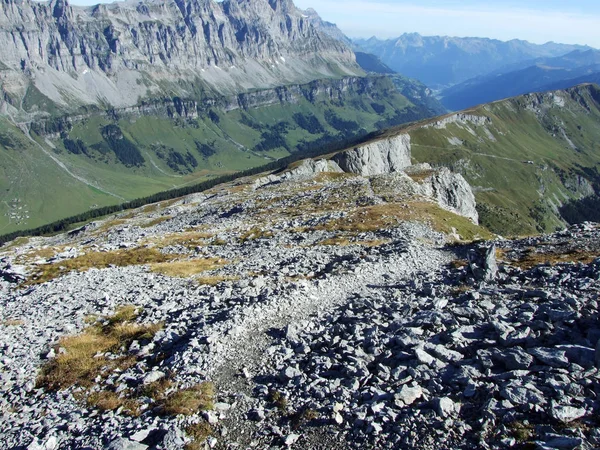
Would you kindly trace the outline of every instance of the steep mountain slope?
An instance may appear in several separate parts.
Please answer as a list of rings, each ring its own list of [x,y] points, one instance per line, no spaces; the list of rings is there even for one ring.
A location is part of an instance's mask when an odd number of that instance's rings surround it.
[[[503,68],[500,73],[496,72],[464,82],[445,90],[440,93],[441,100],[445,107],[451,110],[460,110],[476,105],[519,95],[553,88],[558,89],[571,87],[586,82],[594,81],[593,74],[600,72],[600,51],[594,50],[583,51],[576,51],[557,58],[548,58],[537,60],[535,64],[526,68],[508,72]]]
[[[482,38],[468,38],[429,36],[422,36],[416,33],[406,33],[396,39],[380,40],[373,38],[366,40],[354,40],[355,45],[364,51],[377,55],[386,64],[394,70],[406,76],[417,79],[434,89],[444,88],[490,72],[508,64],[540,57],[560,56],[577,49],[588,49],[587,47],[549,43],[542,45],[532,44],[526,41],[514,40],[506,42]]]
[[[396,72],[390,68],[386,65],[377,56],[373,55],[373,54],[355,51],[357,62],[361,67],[364,71],[385,74],[391,74]]]
[[[64,0],[53,0],[47,3],[11,0],[3,3],[0,15],[0,71],[2,95],[0,110],[0,143],[1,167],[5,175],[0,181],[0,228],[3,232],[34,227],[99,206],[109,205],[205,180],[211,177],[257,166],[288,155],[365,134],[373,130],[433,115],[430,107],[416,97],[412,101],[398,93],[390,80],[377,76],[366,77],[348,46],[325,33],[289,0],[228,0],[223,2],[188,0],[118,2],[85,8],[71,6]]]
[[[447,166],[463,174],[475,190],[481,223],[498,233],[504,235],[531,233],[541,230],[552,230],[565,224],[574,215],[573,206],[580,214],[578,220],[585,219],[589,203],[582,203],[579,209],[577,200],[582,198],[597,199],[600,191],[600,89],[597,85],[582,85],[567,90],[525,95],[484,105],[410,127],[410,133],[413,144],[413,156],[418,160]]]

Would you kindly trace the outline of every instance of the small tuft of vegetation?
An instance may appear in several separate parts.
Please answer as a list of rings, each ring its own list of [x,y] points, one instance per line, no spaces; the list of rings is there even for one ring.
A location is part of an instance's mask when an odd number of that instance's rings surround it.
[[[508,429],[512,437],[522,444],[527,442],[533,439],[534,435],[534,430],[532,425],[523,423],[523,422],[516,421],[511,423],[507,425],[507,429]]]
[[[451,261],[450,264],[449,264],[452,269],[460,269],[468,266],[469,264],[467,260],[465,259],[458,259]]]
[[[287,411],[288,404],[287,399],[281,392],[275,390],[271,390],[267,397],[267,401],[275,405],[280,412],[284,412]]]
[[[200,273],[220,268],[226,265],[227,261],[217,258],[206,258],[202,259],[193,259],[181,261],[166,262],[153,264],[151,266],[151,270],[172,277],[190,277]]]
[[[420,172],[408,173],[408,175],[413,181],[417,182],[421,182],[427,179],[432,176],[435,172],[434,170],[424,170]]]
[[[142,228],[149,228],[167,221],[173,218],[171,217],[173,216],[162,216],[164,217],[159,217],[148,222],[139,226]]]
[[[214,235],[210,233],[191,231],[193,232],[187,232],[175,233],[162,236],[160,239],[153,241],[158,247],[163,248],[170,246],[182,246],[191,249],[207,245],[207,240],[212,238]]]
[[[105,252],[92,252],[67,260],[49,264],[38,266],[33,274],[25,284],[30,285],[40,284],[57,278],[73,271],[83,272],[93,268],[100,269],[112,266],[117,266],[122,267],[136,265],[161,263],[174,259],[174,255],[167,255],[162,253],[156,249],[144,247],[140,248],[127,249]]]
[[[360,176],[352,173],[328,172],[319,172],[314,178],[315,181],[319,183],[335,182],[344,181],[352,178],[356,178]]]
[[[163,324],[140,324],[132,322],[138,317],[138,309],[130,304],[117,309],[114,315],[101,318],[78,335],[63,337],[54,348],[56,356],[43,367],[37,381],[37,387],[55,391],[62,390],[75,386],[87,388],[91,387],[97,378],[104,379],[116,370],[123,371],[135,365],[137,360],[134,356],[121,354],[121,348],[128,348],[133,341],[150,340],[162,328]],[[109,400],[108,394],[102,395],[97,394],[87,401],[104,405],[115,403],[115,399]]]
[[[297,429],[310,422],[319,419],[320,415],[318,411],[310,408],[306,408],[295,413],[290,416],[290,420],[293,429]]]
[[[190,425],[184,429],[188,436],[192,438],[192,441],[184,446],[185,450],[199,450],[203,448],[202,444],[215,432],[209,423],[205,421],[203,421]]]
[[[93,391],[87,396],[86,403],[89,407],[95,408],[104,411],[114,411],[119,409],[126,414],[136,417],[141,414],[141,404],[139,400],[121,396],[115,392],[107,390]]]
[[[256,227],[255,227],[250,230],[240,235],[239,239],[240,243],[261,239],[267,239],[273,236],[273,232],[266,230]]]
[[[240,279],[236,276],[200,276],[195,279],[198,283],[198,284],[202,285],[215,286],[222,282],[227,281],[235,281]]]
[[[213,384],[209,382],[203,382],[188,388],[174,391],[168,395],[159,403],[159,407],[165,415],[191,415],[201,411],[211,410],[214,406],[215,389]]]
[[[25,323],[23,320],[19,319],[9,319],[3,322],[2,321],[2,325],[8,327],[16,327],[24,325]]]

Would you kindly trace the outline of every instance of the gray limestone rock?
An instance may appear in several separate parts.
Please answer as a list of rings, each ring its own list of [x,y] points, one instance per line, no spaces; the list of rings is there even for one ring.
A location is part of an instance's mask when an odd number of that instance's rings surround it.
[[[407,134],[403,134],[370,143],[356,148],[339,153],[332,158],[343,171],[366,176],[397,172],[411,165],[411,159],[410,136]]]

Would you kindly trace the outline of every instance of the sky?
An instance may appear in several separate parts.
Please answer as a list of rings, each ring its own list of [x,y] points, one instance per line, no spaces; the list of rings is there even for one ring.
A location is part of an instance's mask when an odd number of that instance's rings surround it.
[[[347,35],[354,38],[367,38],[374,36],[384,39],[396,37],[406,32],[417,32],[424,35],[436,35],[486,37],[504,40],[522,39],[537,43],[544,43],[550,41],[573,44],[586,44],[600,49],[600,0],[592,0],[429,0],[293,0],[298,7],[304,9],[312,7],[326,20],[335,23]],[[70,4],[98,4],[99,0],[71,0]]]

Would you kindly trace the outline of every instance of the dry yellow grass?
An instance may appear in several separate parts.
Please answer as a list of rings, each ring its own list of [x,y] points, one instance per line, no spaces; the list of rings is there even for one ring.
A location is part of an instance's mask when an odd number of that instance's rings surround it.
[[[126,217],[124,218],[117,218],[109,220],[105,222],[96,229],[93,234],[101,234],[114,228],[127,223],[128,222],[128,218]]]
[[[165,397],[160,404],[162,411],[167,415],[191,415],[201,411],[213,409],[214,401],[215,389],[213,384],[209,382],[203,382],[188,388],[174,391]]]
[[[26,285],[40,284],[51,280],[73,271],[83,272],[93,268],[106,268],[110,266],[126,266],[147,264],[164,262],[174,259],[176,256],[164,254],[153,248],[135,248],[105,252],[91,252],[69,260],[38,266],[30,279],[26,281]]]
[[[150,267],[152,271],[173,277],[190,277],[206,271],[214,270],[222,267],[226,265],[227,261],[217,258],[204,258],[202,259],[193,259],[181,261],[176,261],[152,264]]]
[[[184,429],[188,436],[192,438],[191,442],[185,445],[185,450],[199,450],[205,448],[202,445],[206,440],[209,437],[213,434],[213,430],[210,424],[206,421],[202,421],[195,424],[190,425]]]
[[[175,246],[180,245],[188,248],[192,248],[206,245],[209,239],[213,238],[215,234],[204,232],[193,231],[189,232],[175,233],[166,235],[154,240],[155,244],[161,248],[164,248],[168,246]]]
[[[194,279],[201,285],[215,286],[222,282],[227,281],[235,281],[240,279],[236,276],[201,276]]]
[[[102,411],[114,411],[121,408],[124,413],[133,416],[139,416],[141,412],[140,408],[142,404],[139,400],[120,396],[120,395],[112,391],[104,390],[103,390],[90,393],[86,400],[87,405],[91,407],[96,408]]]
[[[480,238],[493,238],[492,234],[483,228],[473,224],[467,219],[440,208],[437,204],[426,202],[411,202],[409,203],[389,203],[358,208],[346,216],[315,227],[316,230],[356,232],[372,232],[396,226],[402,222],[409,221],[418,221],[428,223],[434,230],[450,234],[455,228],[464,240],[472,240]]]
[[[116,369],[125,370],[137,362],[135,358],[128,355],[118,356],[114,358],[108,358],[103,354],[110,353],[118,354],[122,346],[127,348],[135,340],[151,339],[158,330],[162,329],[162,324],[152,324],[146,325],[129,322],[137,317],[136,308],[128,305],[118,309],[114,316],[100,319],[94,324],[88,327],[80,334],[61,338],[55,348],[57,356],[44,366],[37,380],[38,386],[51,390],[62,390],[75,385],[85,387],[91,386],[97,377],[106,375]]]
[[[2,321],[2,325],[9,327],[16,327],[24,325],[25,323],[23,320],[19,319],[9,319],[3,322]]]
[[[600,257],[600,252],[596,251],[574,250],[570,250],[563,252],[551,251],[545,252],[541,252],[533,248],[527,250],[523,257],[517,260],[509,260],[503,252],[502,255],[502,261],[521,268],[527,270],[539,265],[554,265],[564,263],[579,263],[588,264]]]
[[[366,247],[377,247],[386,244],[390,242],[389,240],[378,239],[370,240],[352,240],[348,237],[342,236],[337,236],[332,238],[326,239],[318,243],[318,245],[333,246],[341,246],[356,245]]]
[[[160,224],[169,220],[172,219],[172,216],[162,216],[164,217],[159,217],[148,222],[139,226],[142,228],[149,228],[156,225]]]
[[[26,261],[33,261],[37,259],[48,259],[53,257],[60,252],[63,248],[55,247],[46,247],[37,249],[20,256],[17,260],[22,263]]]
[[[407,174],[413,181],[417,182],[421,182],[425,180],[435,173],[435,171],[433,170],[425,170],[421,172],[411,173]]]
[[[349,179],[358,177],[358,175],[351,173],[327,172],[322,172],[317,174],[314,178],[315,182],[322,183],[331,182],[344,181]]]
[[[239,241],[242,243],[253,240],[269,238],[273,236],[273,232],[257,227],[255,227],[245,232],[239,236]]]
[[[344,246],[353,245],[353,241],[352,243],[349,238],[341,236],[337,236],[335,237],[326,239],[318,243],[318,245],[329,246]]]
[[[26,245],[29,243],[30,239],[29,237],[19,237],[9,242],[1,246],[0,245],[0,250],[3,252],[7,251],[14,248]]]

